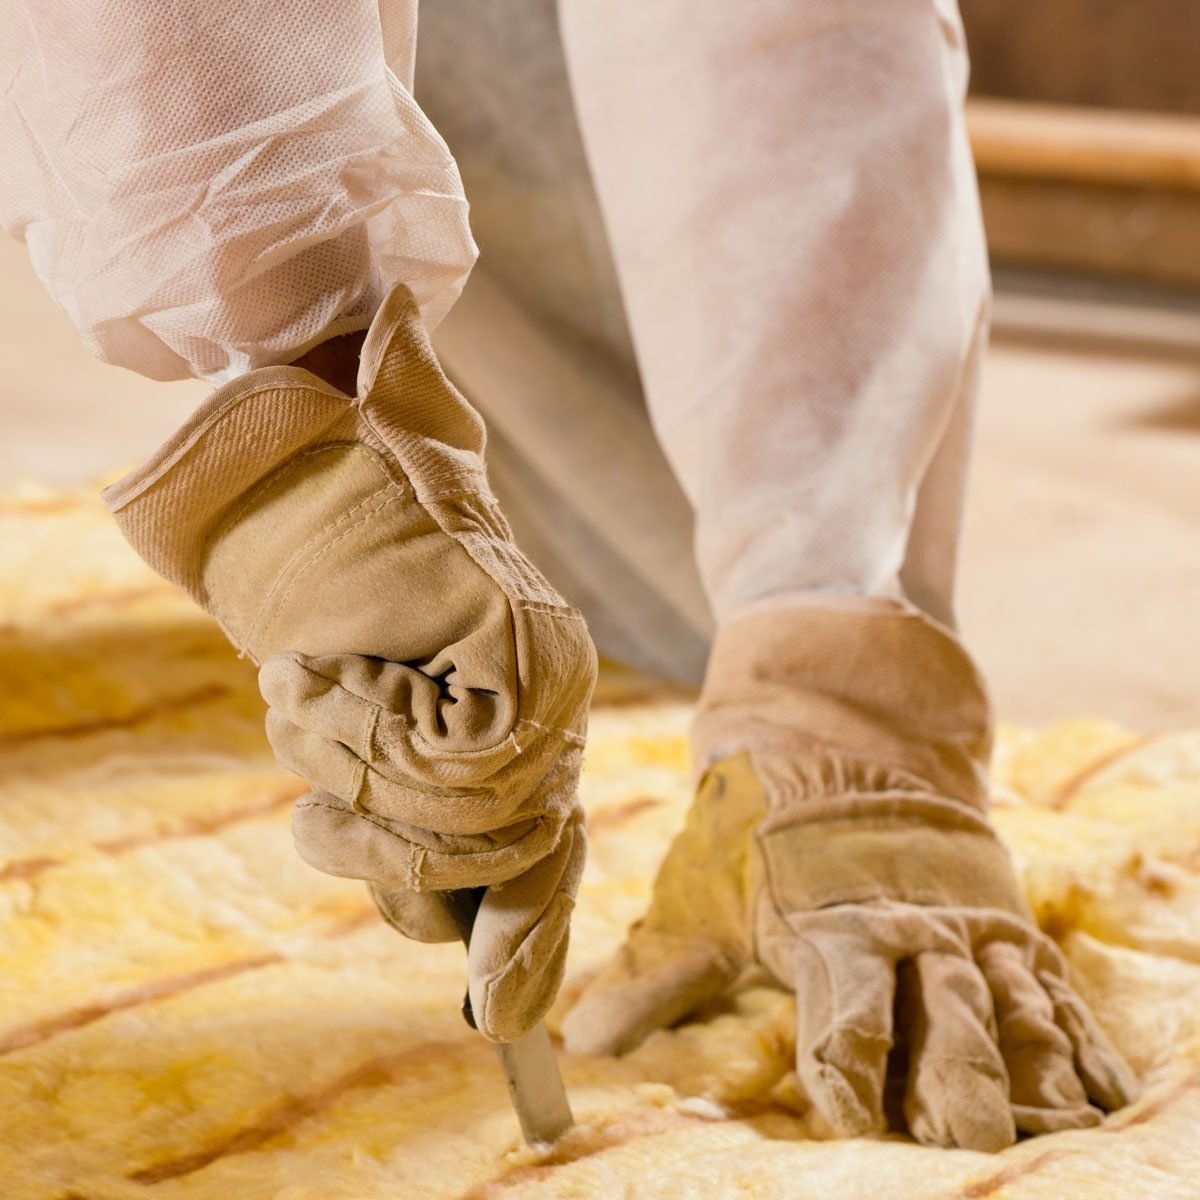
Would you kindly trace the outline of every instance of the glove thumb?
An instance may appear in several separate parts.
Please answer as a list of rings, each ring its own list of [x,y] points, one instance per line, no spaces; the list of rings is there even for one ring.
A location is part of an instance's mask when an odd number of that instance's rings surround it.
[[[618,1054],[632,1049],[654,1030],[672,1026],[726,988],[738,974],[739,965],[716,941],[702,935],[658,930],[642,923],[633,928],[625,944],[601,974],[589,986],[563,1020],[562,1032],[567,1049],[573,1053]]]
[[[508,1042],[521,1038],[541,1020],[555,999],[563,978],[569,937],[569,923],[586,856],[586,837],[581,815],[577,813],[565,826],[554,850],[517,878],[488,888],[476,916],[468,954],[469,994],[477,1028],[493,1041]]]

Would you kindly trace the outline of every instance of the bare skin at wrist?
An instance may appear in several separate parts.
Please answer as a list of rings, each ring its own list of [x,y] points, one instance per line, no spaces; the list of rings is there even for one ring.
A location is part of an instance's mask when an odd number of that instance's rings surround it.
[[[357,376],[360,354],[366,335],[366,329],[336,336],[314,346],[291,364],[304,368],[347,395],[354,396],[357,390]]]

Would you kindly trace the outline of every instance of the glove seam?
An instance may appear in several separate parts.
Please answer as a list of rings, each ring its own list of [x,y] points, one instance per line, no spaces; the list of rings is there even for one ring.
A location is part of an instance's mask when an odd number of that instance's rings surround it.
[[[875,890],[858,892],[840,893],[837,899],[819,900],[810,908],[795,911],[800,915],[809,912],[816,912],[851,904],[864,904],[876,900],[888,900],[921,908],[954,907],[946,902],[944,894],[923,889],[899,894]],[[984,912],[1005,910],[981,908],[973,911]]]
[[[242,498],[242,502],[224,518],[208,540],[215,540],[225,535],[235,525],[261,494],[279,482],[283,471],[304,459],[327,453],[330,449],[344,449],[363,458],[383,476],[385,484],[397,484],[378,463],[376,454],[369,452],[361,443],[338,439],[299,451],[277,467],[261,480]],[[379,493],[374,492],[341,514],[324,528],[330,528],[341,522]],[[322,534],[323,530],[311,536],[309,540],[314,540]]]
[[[477,496],[490,501],[490,493],[482,488],[469,488],[455,489],[433,492],[422,492],[420,496],[421,502],[431,501],[463,496]]]
[[[351,787],[351,806],[354,811],[360,813],[369,811],[363,803],[362,796],[364,790],[368,768],[367,763],[362,759],[355,756],[355,765],[352,770]]]
[[[522,611],[540,614],[557,619],[586,623],[586,619],[578,609],[566,604],[558,607],[548,605],[543,602],[533,601],[523,601],[512,606]]]
[[[261,631],[261,638],[265,639],[278,619],[297,584],[330,549],[392,504],[402,502],[407,497],[401,492],[360,517],[341,531],[337,536],[326,541],[317,552],[296,569],[286,591],[275,606],[270,620]],[[270,592],[260,607],[247,639],[254,633],[270,598]],[[289,568],[297,559],[302,551],[298,551],[288,563]],[[301,550],[310,548],[316,539],[311,539]],[[380,489],[374,496],[381,495],[387,489]]]
[[[885,832],[900,826],[915,826],[935,832],[950,832],[997,841],[1001,841],[993,826],[974,810],[959,807],[956,803],[935,794],[897,793],[853,793],[770,806],[762,824],[770,831],[801,827],[836,826]],[[814,807],[826,801],[840,802],[844,799],[849,805],[858,800],[931,801],[942,806],[943,811],[906,812],[848,811],[835,815],[805,813],[804,808]]]
[[[458,854],[440,850],[432,850],[409,838],[392,827],[396,822],[367,810],[358,810],[331,803],[311,793],[296,802],[296,808],[319,808],[344,816],[350,816],[367,821],[396,839],[408,848],[408,890],[422,892],[420,872],[414,865],[414,854],[421,859],[431,856],[447,860],[468,858],[478,862],[509,852],[534,838],[536,834],[553,824],[545,814],[523,818],[530,822],[530,829],[514,841],[485,850],[473,850]],[[422,830],[437,837],[442,836],[435,830]],[[450,835],[458,837],[479,837],[482,835]]]
[[[389,714],[399,717],[403,723],[403,735],[418,743],[421,750],[440,760],[466,761],[493,755],[508,742],[512,743],[517,753],[523,753],[524,749],[516,739],[517,730],[532,729],[555,735],[572,745],[581,747],[586,744],[585,736],[564,728],[545,725],[528,718],[517,718],[509,732],[490,745],[470,750],[445,749],[426,739],[415,722],[410,721],[400,714]],[[403,744],[395,736],[376,733],[378,744],[386,749],[403,748]],[[481,794],[489,789],[483,788],[454,789],[452,794]],[[389,775],[376,771],[383,777],[398,782],[407,777]],[[402,755],[390,755],[385,752],[381,757],[388,760]]]
[[[250,389],[231,396],[212,411],[194,428],[190,430],[185,439],[161,460],[152,466],[153,458],[105,490],[105,502],[111,513],[119,512],[155,485],[198,445],[205,434],[234,410],[257,397],[274,392],[293,390],[303,391],[327,399],[338,399],[346,406],[347,397],[302,369],[276,366],[262,369],[274,372],[299,370],[306,378],[294,383],[276,377]],[[124,484],[128,485],[128,492],[116,492],[109,500],[107,495]],[[224,387],[235,387],[240,381],[234,380]],[[215,395],[209,398],[208,405],[215,399]]]
[[[366,762],[374,769],[374,763],[376,759],[386,759],[386,754],[382,753],[378,735],[381,714],[383,710],[381,704],[369,702],[370,706],[370,714],[364,740],[364,747],[366,751]]]
[[[353,442],[340,441],[323,443],[294,455],[255,486],[232,513],[227,516],[206,540],[207,546],[216,543],[232,529],[256,501],[281,482],[284,470],[303,459],[326,453],[331,449],[344,448],[364,459],[382,476],[383,482],[380,487],[310,536],[289,558],[279,572],[274,583],[258,605],[242,644],[247,646],[253,638],[274,592],[287,573],[302,557],[307,549],[390,488],[398,488],[403,495],[406,485],[397,483],[379,463],[375,454]],[[204,587],[204,601],[224,627],[229,623]]]
[[[586,745],[586,736],[562,727],[546,725],[529,718],[520,718],[514,724],[514,728],[532,728],[542,732],[554,734],[574,745],[582,746]]]

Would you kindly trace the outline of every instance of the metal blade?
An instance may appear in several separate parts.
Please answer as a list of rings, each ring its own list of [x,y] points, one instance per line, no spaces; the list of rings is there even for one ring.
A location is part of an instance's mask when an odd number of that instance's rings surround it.
[[[544,1024],[540,1024],[518,1042],[497,1044],[498,1054],[509,1091],[526,1141],[532,1144],[549,1144],[561,1137],[573,1123],[573,1117],[558,1068],[549,1034]]]
[[[542,1022],[528,1034],[514,1043],[497,1043],[497,1050],[510,1095],[526,1141],[532,1145],[553,1143],[572,1126],[573,1119],[548,1032]],[[444,892],[443,900],[465,944],[469,948],[475,919],[487,889],[478,887]],[[463,1015],[470,1028],[477,1028],[468,990],[462,1005]]]

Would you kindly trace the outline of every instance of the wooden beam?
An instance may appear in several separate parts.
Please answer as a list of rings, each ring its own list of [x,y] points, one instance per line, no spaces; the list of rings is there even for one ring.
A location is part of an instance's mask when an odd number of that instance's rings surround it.
[[[968,103],[967,118],[979,176],[981,198],[991,254],[997,263],[1055,267],[1186,286],[1200,285],[1200,118],[1059,107],[1021,102],[971,99]]]
[[[1200,117],[1100,109],[1087,109],[1013,101],[973,98],[967,102],[967,124],[980,174],[1111,185],[1154,186],[1173,190],[1200,191]]]

